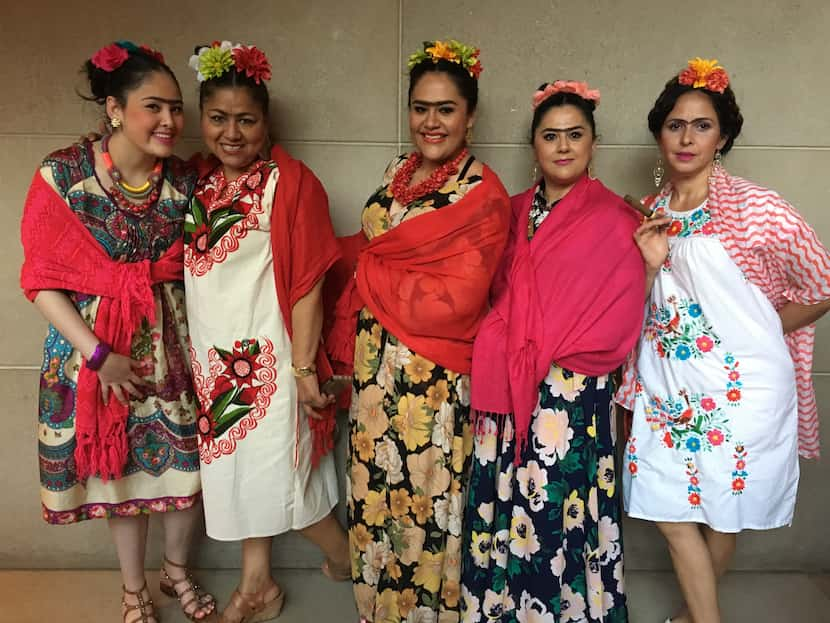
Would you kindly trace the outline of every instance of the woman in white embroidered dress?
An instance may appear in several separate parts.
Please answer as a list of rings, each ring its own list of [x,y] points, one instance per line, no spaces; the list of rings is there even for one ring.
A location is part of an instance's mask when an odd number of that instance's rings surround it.
[[[633,423],[625,454],[624,493],[626,511],[633,517],[655,521],[666,539],[686,605],[670,622],[720,622],[716,584],[734,554],[737,533],[745,529],[769,529],[791,524],[799,474],[798,455],[818,455],[817,414],[810,374],[815,321],[830,308],[830,256],[806,221],[776,193],[726,173],[720,163],[740,132],[743,121],[726,73],[716,62],[696,59],[667,83],[649,115],[649,128],[660,146],[661,159],[654,171],[657,186],[665,163],[670,180],[650,205],[657,213],[634,234],[647,265],[648,295],[645,325],[637,356],[630,361],[617,401],[633,410]]]
[[[194,382],[202,409],[197,421],[207,533],[212,539],[242,542],[242,572],[239,585],[222,615],[222,623],[264,621],[278,617],[284,600],[283,591],[271,576],[272,536],[296,529],[321,548],[327,559],[323,569],[332,579],[348,580],[350,563],[346,535],[333,513],[338,497],[337,478],[329,444],[318,444],[319,414],[315,410],[327,407],[334,398],[321,393],[315,368],[320,342],[323,274],[339,256],[323,188],[309,169],[277,147],[267,156],[269,94],[264,81],[270,78],[270,65],[260,49],[223,42],[199,49],[190,62],[199,72],[202,135],[212,157],[196,163],[200,174],[185,225],[185,280],[193,353]]]

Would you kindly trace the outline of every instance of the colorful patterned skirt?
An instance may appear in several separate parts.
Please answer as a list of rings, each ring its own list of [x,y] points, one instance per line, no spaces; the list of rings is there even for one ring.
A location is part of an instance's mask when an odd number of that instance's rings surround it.
[[[624,589],[621,517],[614,466],[615,448],[611,406],[612,384],[609,377],[584,377],[554,365],[539,387],[539,404],[532,417],[527,443],[518,463],[514,462],[516,449],[512,417],[483,416],[476,428],[472,471],[465,513],[462,588],[462,622],[624,622],[628,620]]]
[[[472,438],[469,422],[469,377],[449,371],[411,351],[386,331],[365,308],[359,316],[355,357],[354,393],[350,415],[350,445],[347,488],[349,531],[355,597],[361,617],[373,622],[424,621],[451,623],[459,621],[461,565],[461,523]]]

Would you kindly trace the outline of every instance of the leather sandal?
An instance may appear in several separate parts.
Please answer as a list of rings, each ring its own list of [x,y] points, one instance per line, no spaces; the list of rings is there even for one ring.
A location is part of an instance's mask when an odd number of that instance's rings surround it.
[[[159,587],[161,592],[168,596],[178,599],[183,613],[189,620],[197,622],[206,621],[214,612],[216,608],[216,600],[211,594],[199,591],[200,587],[194,582],[190,570],[184,565],[171,561],[165,556],[160,576]],[[171,578],[166,569],[165,565],[184,570],[184,577],[177,579]],[[184,598],[190,593],[190,598],[184,602]],[[203,612],[202,616],[197,616],[198,612]],[[192,610],[189,608],[195,604]]]
[[[285,593],[278,584],[274,583],[261,591],[253,593],[243,593],[236,589],[233,593],[227,606],[221,616],[220,623],[259,623],[277,618],[281,613],[285,599]],[[265,594],[275,585],[279,592],[272,598],[266,601]],[[229,618],[228,615],[234,615],[241,618]]]
[[[148,598],[145,601],[143,594],[146,590],[149,595],[146,579],[141,588],[137,591],[129,591],[123,584],[122,609],[123,607],[122,617],[124,623],[150,623],[151,619],[157,623],[159,622],[159,618],[155,611],[152,599]],[[137,599],[138,604],[128,604],[126,600],[126,595],[134,595]],[[139,618],[131,618],[128,622],[128,616],[135,611],[138,611]]]

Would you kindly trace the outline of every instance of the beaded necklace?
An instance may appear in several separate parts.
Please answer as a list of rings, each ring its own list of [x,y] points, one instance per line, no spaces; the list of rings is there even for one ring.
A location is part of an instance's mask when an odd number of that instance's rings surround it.
[[[395,200],[400,204],[405,206],[420,198],[441,188],[451,176],[457,174],[460,163],[468,156],[468,151],[465,147],[452,161],[448,161],[435,169],[428,178],[413,186],[410,185],[415,172],[423,162],[423,157],[419,152],[414,152],[408,157],[406,162],[397,170],[390,185],[391,192]]]
[[[162,160],[158,159],[146,182],[140,186],[132,186],[123,181],[123,176],[115,166],[108,150],[110,135],[106,135],[101,142],[101,151],[102,159],[112,181],[113,185],[110,193],[119,208],[138,214],[143,213],[158,200],[161,190],[162,168]],[[140,203],[134,202],[144,200]]]

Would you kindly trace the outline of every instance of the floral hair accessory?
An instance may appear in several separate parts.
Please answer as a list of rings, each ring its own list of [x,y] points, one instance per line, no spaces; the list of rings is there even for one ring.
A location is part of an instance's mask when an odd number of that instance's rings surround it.
[[[533,95],[533,102],[532,106],[534,110],[545,100],[557,93],[563,92],[576,94],[583,99],[593,101],[598,107],[600,100],[600,91],[596,89],[590,89],[586,82],[556,80],[552,83],[548,83],[544,89],[537,90]]]
[[[423,41],[423,48],[409,56],[408,68],[411,69],[425,60],[431,60],[435,63],[442,59],[462,65],[474,79],[478,79],[483,69],[479,58],[480,50],[474,47],[465,45],[455,40],[441,41]]]
[[[271,78],[271,65],[263,52],[254,46],[247,46],[240,44],[233,44],[229,41],[214,41],[212,45],[199,48],[196,54],[192,55],[189,60],[189,66],[197,71],[197,80],[201,82],[222,76],[232,68],[252,79],[258,84]]]
[[[697,57],[688,61],[688,66],[680,72],[678,79],[678,83],[696,88],[703,88],[712,92],[723,93],[729,84],[729,77],[724,68],[718,65],[717,59],[708,60]]]
[[[117,69],[127,61],[130,54],[138,53],[142,53],[154,59],[163,64],[165,63],[163,55],[159,52],[145,45],[139,45],[127,40],[118,40],[98,50],[90,59],[94,66],[107,72],[111,72]]]

